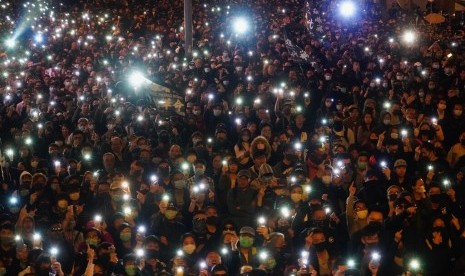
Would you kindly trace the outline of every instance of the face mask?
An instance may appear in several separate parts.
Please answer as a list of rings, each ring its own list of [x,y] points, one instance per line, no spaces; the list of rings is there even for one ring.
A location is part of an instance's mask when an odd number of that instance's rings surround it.
[[[204,175],[205,171],[205,169],[201,169],[197,168],[195,170],[195,175]]]
[[[439,64],[434,64],[433,63],[432,68],[437,69],[440,67]]]
[[[218,217],[216,216],[209,216],[211,217],[207,217],[206,220],[206,224],[209,225],[217,225],[218,221]]]
[[[119,194],[112,194],[111,197],[112,200],[116,202],[121,202],[123,200],[123,196]]]
[[[358,162],[357,165],[360,170],[365,170],[367,167],[367,162]]]
[[[356,214],[359,219],[364,219],[366,218],[368,214],[368,210],[360,210],[362,211],[357,211]]]
[[[25,197],[29,195],[29,190],[23,189],[22,191],[21,189],[19,193],[21,197]]]
[[[229,83],[229,81],[223,81],[223,83],[226,87]]]
[[[454,116],[460,117],[462,115],[463,111],[461,110],[454,110],[453,114],[454,112]]]
[[[246,236],[240,236],[239,240],[240,246],[245,248],[249,248],[253,245],[254,239],[250,237]]]
[[[79,200],[80,196],[79,193],[73,193],[69,195],[69,196],[72,201],[76,201]]]
[[[165,215],[165,217],[169,220],[174,220],[172,219],[176,218],[177,214],[177,211],[173,210],[166,210]]]
[[[121,233],[120,235],[120,239],[124,242],[130,241],[131,239],[131,233]]]
[[[302,199],[302,194],[298,193],[291,193],[291,197],[290,195],[292,201],[295,203],[297,203],[301,201]]]
[[[331,78],[331,75],[326,75],[324,76],[325,80],[329,81],[330,79],[331,81],[332,76]]]
[[[193,111],[193,114],[197,116],[198,116],[202,113],[200,112],[202,111],[197,110]]]
[[[31,161],[31,167],[33,168],[37,168],[39,162],[37,161]]]
[[[370,85],[371,88],[374,88],[376,84],[373,82],[371,82]]]
[[[338,110],[342,110],[342,105],[336,105],[336,109]]]
[[[378,243],[376,242],[372,243],[366,243],[365,246],[365,250],[369,252],[370,252],[374,251],[378,249]]]
[[[175,188],[178,189],[183,189],[185,186],[185,180],[178,180],[173,182]]]
[[[205,69],[204,67],[204,72],[207,73],[209,73],[211,69],[207,67]]]
[[[193,254],[196,248],[197,247],[193,244],[189,244],[187,245],[183,245],[183,250],[186,254],[190,255]]]
[[[95,246],[95,248],[98,244],[98,239],[94,238],[88,238],[87,240],[86,238],[86,243],[90,245],[91,246]]]
[[[381,222],[376,221],[372,221],[368,223],[370,224],[368,225],[371,225],[377,227],[379,229],[381,229],[383,227],[383,223]]]
[[[398,139],[399,137],[398,133],[391,133],[391,138],[394,139]]]
[[[204,219],[194,219],[193,222],[193,226],[192,228],[195,233],[202,234],[206,233],[206,220]]]
[[[265,263],[265,269],[269,271],[273,270],[275,267],[277,263],[276,262],[275,258],[268,258]]]
[[[126,274],[130,276],[133,276],[137,274],[137,267],[134,265],[126,265],[124,269]]]
[[[249,141],[250,137],[247,135],[242,135],[241,137],[244,142],[245,140],[245,142]]]
[[[222,111],[217,109],[213,110],[214,117],[215,116],[217,117],[221,115]]]
[[[403,80],[403,76],[396,76],[396,78],[398,81],[402,81]]]
[[[317,227],[321,228],[325,228],[327,223],[327,220],[325,219],[321,220],[313,220],[313,224]]]
[[[386,125],[390,125],[391,121],[392,120],[383,120],[383,123]]]
[[[323,176],[322,177],[322,181],[325,185],[329,185],[331,182],[331,176],[327,175]]]
[[[430,199],[432,203],[439,204],[443,202],[443,198],[442,194],[432,194],[434,195],[430,195]]]
[[[11,245],[9,244],[13,243],[14,240],[12,236],[4,235],[6,236],[0,236],[0,243],[3,245]]]
[[[424,97],[425,95],[425,93],[424,92],[420,92],[418,93],[419,97]]]
[[[238,70],[239,72],[242,71],[243,68],[241,66],[238,66],[235,68],[237,72]]]
[[[395,201],[397,198],[397,194],[390,194],[389,196],[388,194],[389,201]]]
[[[319,242],[321,243],[313,244],[313,247],[314,245],[316,251],[319,252],[324,252],[322,251],[326,250],[326,242]]]

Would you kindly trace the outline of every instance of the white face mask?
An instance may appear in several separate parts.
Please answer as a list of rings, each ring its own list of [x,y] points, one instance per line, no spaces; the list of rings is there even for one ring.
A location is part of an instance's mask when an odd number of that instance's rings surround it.
[[[325,80],[331,80],[331,75],[325,75]]]
[[[190,255],[190,254],[194,253],[194,252],[196,248],[197,247],[193,244],[187,244],[189,245],[184,245],[183,247],[183,251],[188,254]]]
[[[214,109],[213,112],[214,116],[220,116],[221,114],[221,110],[217,109]]]

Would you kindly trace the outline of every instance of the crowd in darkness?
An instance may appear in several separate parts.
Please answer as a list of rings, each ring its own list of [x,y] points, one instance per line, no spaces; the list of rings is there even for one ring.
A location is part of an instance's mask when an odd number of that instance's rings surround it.
[[[76,276],[137,275],[339,275],[465,275],[465,39],[463,14],[447,15],[445,23],[432,25],[424,21],[421,12],[405,11],[394,5],[385,10],[378,1],[361,1],[353,18],[344,18],[338,11],[338,1],[330,0],[311,11],[311,18],[306,17],[304,0],[269,0],[193,1],[193,53],[185,53],[183,0],[87,0],[63,2],[39,0],[21,3],[0,1],[0,62],[0,275]],[[164,99],[141,96],[151,89],[149,81],[165,87],[183,98],[174,111]],[[239,30],[232,25],[239,16],[246,21]],[[296,56],[294,50],[298,45],[303,51]]]

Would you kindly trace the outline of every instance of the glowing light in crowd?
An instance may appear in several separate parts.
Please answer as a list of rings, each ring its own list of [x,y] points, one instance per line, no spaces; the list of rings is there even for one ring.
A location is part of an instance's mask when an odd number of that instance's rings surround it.
[[[247,32],[249,28],[249,24],[247,20],[246,19],[242,17],[237,17],[233,22],[233,29],[235,33],[239,34],[243,34]]]
[[[357,9],[355,3],[354,3],[351,1],[345,1],[340,4],[340,12],[343,17],[353,17],[355,14]]]
[[[411,44],[409,43],[413,43],[416,39],[416,35],[413,31],[409,30],[405,31],[405,32],[403,36],[403,38],[405,42]]]

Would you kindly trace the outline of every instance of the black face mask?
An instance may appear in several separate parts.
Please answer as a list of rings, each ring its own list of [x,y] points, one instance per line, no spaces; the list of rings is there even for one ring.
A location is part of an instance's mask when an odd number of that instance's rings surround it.
[[[383,224],[382,222],[372,221],[368,223],[370,224],[368,225],[371,225],[377,227],[379,229],[383,228]]]
[[[313,223],[315,227],[324,228],[327,226],[327,220],[325,219],[321,220],[313,220]]]
[[[133,174],[134,177],[140,177],[142,175],[142,171],[140,170],[136,170],[138,171],[134,171]]]
[[[158,250],[148,249],[144,251],[146,251],[146,256],[149,258],[154,258],[158,259],[159,255],[159,251]]]
[[[169,168],[159,168],[158,171],[161,177],[168,177],[169,175]]]
[[[206,220],[206,224],[209,225],[217,225],[218,221],[218,217],[216,216],[209,216],[211,217],[207,217]]]
[[[194,219],[193,222],[193,228],[192,226],[193,232],[200,234],[205,234],[206,232],[206,220],[204,219]]]
[[[101,254],[98,258],[99,262],[104,265],[108,264],[110,260],[110,253],[105,253]]]
[[[397,194],[391,194],[387,197],[389,197],[389,201],[395,201],[397,198]]]
[[[322,242],[315,244],[312,245],[314,246],[316,251],[319,252],[324,252],[322,251],[326,250],[327,246],[326,240],[325,242]]]
[[[343,130],[343,122],[341,121],[334,121],[334,122],[333,126],[334,130],[338,132]]]
[[[443,194],[432,194],[434,195],[430,195],[430,199],[432,203],[440,204],[444,202],[444,198]]]
[[[369,252],[373,251],[377,251],[379,248],[378,243],[376,242],[372,243],[366,243],[365,246],[365,250],[369,251]]]

